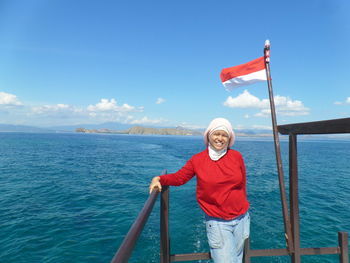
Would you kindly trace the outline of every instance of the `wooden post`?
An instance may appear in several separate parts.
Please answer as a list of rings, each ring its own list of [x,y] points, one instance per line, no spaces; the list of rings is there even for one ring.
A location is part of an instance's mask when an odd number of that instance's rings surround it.
[[[289,134],[289,171],[290,193],[290,199],[291,217],[291,221],[293,241],[292,263],[301,263],[300,237],[299,213],[298,190],[298,182],[297,149],[297,138],[295,134]]]
[[[160,262],[163,263],[169,263],[170,261],[170,246],[169,227],[169,223],[168,225],[169,217],[169,187],[167,186],[162,186],[161,198],[160,209],[160,229],[161,233],[160,250]]]
[[[245,263],[249,263],[251,262],[249,253],[250,249],[250,241],[249,236],[246,240],[245,238],[244,245],[244,249],[243,262]]]
[[[338,232],[338,239],[340,251],[339,258],[339,262],[342,263],[349,263],[349,248],[348,237],[348,233],[344,232]]]

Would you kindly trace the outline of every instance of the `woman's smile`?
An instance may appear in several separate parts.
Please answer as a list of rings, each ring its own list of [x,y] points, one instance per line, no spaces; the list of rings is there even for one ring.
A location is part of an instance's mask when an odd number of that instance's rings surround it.
[[[209,141],[211,145],[215,150],[219,151],[227,148],[228,146],[229,136],[226,131],[220,130],[216,130],[218,131],[214,131],[209,137]]]

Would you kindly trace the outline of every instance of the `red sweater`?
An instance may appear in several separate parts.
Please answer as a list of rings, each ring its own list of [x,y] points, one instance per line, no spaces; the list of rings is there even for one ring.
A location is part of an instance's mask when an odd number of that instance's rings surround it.
[[[211,160],[207,150],[201,152],[193,156],[180,170],[175,173],[160,176],[160,183],[163,185],[170,185],[177,186],[187,183],[195,174],[197,178],[196,197],[199,204],[202,209],[207,215],[228,220],[232,219],[247,212],[249,205],[246,194],[246,172],[244,162],[241,154],[237,151],[229,149],[225,155],[217,161]]]

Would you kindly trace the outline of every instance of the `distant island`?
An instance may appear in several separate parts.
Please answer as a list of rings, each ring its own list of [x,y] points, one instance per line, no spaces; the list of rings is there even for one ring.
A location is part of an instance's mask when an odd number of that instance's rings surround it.
[[[202,136],[204,132],[204,129],[197,129],[193,130],[182,127],[181,126],[169,128],[161,128],[137,126],[133,127],[127,124],[114,123],[93,124],[84,124],[61,126],[39,127],[24,125],[0,124],[0,132],[31,133],[68,133],[75,132],[79,133],[122,134],[156,135],[177,135]],[[273,138],[271,130],[263,129],[236,129],[235,133],[237,137],[241,137],[271,139]],[[300,140],[318,140],[322,139],[335,140],[350,140],[349,134],[334,134],[332,135],[306,135],[300,136]],[[289,139],[281,134],[281,139]],[[87,127],[85,128],[76,128],[78,127]]]
[[[185,136],[202,135],[202,133],[198,131],[182,128],[184,127],[168,128],[152,128],[139,126],[135,126],[126,130],[122,130],[120,131],[116,130],[104,129],[92,129],[78,128],[74,131],[84,133],[98,133],[119,134],[129,134],[150,135],[180,135]]]

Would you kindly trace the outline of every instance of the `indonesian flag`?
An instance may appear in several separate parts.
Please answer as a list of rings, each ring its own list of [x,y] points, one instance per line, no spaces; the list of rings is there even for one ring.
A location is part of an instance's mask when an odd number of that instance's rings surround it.
[[[223,69],[220,75],[223,84],[227,90],[231,90],[238,87],[251,84],[262,81],[267,81],[266,72],[264,57],[259,58],[251,61],[247,63],[232,67]]]

